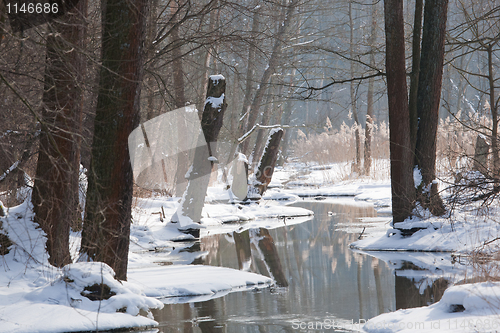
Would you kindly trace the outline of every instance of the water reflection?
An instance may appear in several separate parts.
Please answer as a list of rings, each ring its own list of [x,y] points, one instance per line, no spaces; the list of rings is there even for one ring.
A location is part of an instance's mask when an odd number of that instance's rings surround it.
[[[361,319],[368,319],[380,313],[396,309],[395,275],[386,263],[376,258],[351,251],[348,247],[360,234],[337,229],[337,224],[358,222],[359,217],[375,217],[376,213],[371,205],[324,200],[320,202],[301,202],[296,204],[315,211],[315,219],[306,222],[275,229],[255,228],[239,232],[204,237],[199,244],[199,250],[208,254],[198,257],[198,263],[235,268],[274,277],[277,288],[234,293],[204,302],[166,305],[164,310],[154,312],[155,319],[161,322],[160,331],[167,332],[292,332],[295,324],[299,322],[335,323],[338,332],[352,322],[356,323]]]
[[[384,227],[384,219],[376,218],[376,212],[371,205],[348,200],[300,201],[296,205],[315,211],[314,219],[300,224],[289,223],[282,227],[270,230],[258,227],[236,232],[208,236],[184,249],[191,254],[200,253],[192,263],[228,267],[258,273],[275,278],[276,287],[251,291],[231,293],[219,298],[182,304],[167,304],[163,310],[154,312],[155,319],[160,322],[159,332],[296,332],[299,323],[312,323],[334,327],[336,332],[352,332],[363,325],[355,325],[361,320],[367,320],[381,313],[398,309],[427,305],[439,300],[448,285],[462,279],[465,273],[461,265],[450,260],[450,254],[422,253],[381,252],[362,253],[350,250],[348,245],[357,239],[365,226],[372,224],[373,230]]]

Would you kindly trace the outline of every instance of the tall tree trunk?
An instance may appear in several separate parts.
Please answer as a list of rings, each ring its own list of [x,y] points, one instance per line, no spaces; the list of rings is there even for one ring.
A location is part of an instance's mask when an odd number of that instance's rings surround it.
[[[175,26],[171,30],[171,39],[174,46],[172,50],[172,55],[173,59],[172,63],[173,81],[173,86],[176,109],[186,106],[185,87],[183,65],[181,47],[182,43],[179,34],[178,26]],[[178,157],[175,178],[175,196],[182,196],[186,187],[186,183],[184,178],[189,166],[189,158],[187,150],[177,154]],[[176,117],[179,136],[180,136],[179,140],[184,143],[187,139],[187,133],[185,119],[184,117]],[[172,20],[174,25],[178,22],[178,15],[179,5],[178,1],[172,1],[171,8]]]
[[[264,143],[265,145],[264,139],[267,133],[267,129],[259,129],[257,135],[250,163],[254,166],[256,166],[262,154],[264,147]],[[260,124],[263,125],[268,125],[272,115],[271,108],[272,102],[272,98],[271,94],[268,94],[262,116]]]
[[[498,102],[496,101],[495,90],[495,82],[493,64],[493,44],[488,44],[486,49],[488,56],[488,72],[489,94],[490,99],[489,101],[492,120],[491,144],[491,148],[493,156],[493,168],[492,172],[494,180],[495,186],[498,187],[500,182],[500,158],[498,148]]]
[[[226,84],[225,79],[219,76],[211,76],[209,82],[207,93],[207,97],[201,123],[202,131],[202,135],[207,145],[199,145],[195,151],[193,164],[188,172],[188,182],[187,187],[182,197],[180,205],[178,209],[172,218],[172,223],[179,223],[178,228],[194,235],[195,237],[199,237],[199,229],[197,230],[196,223],[200,223],[202,210],[208,186],[213,163],[209,158],[214,156],[216,146],[215,146],[222,124],[224,113],[227,107],[224,96]]]
[[[232,161],[238,147],[237,139],[239,135],[244,134],[246,128],[246,120],[250,111],[252,90],[254,86],[255,66],[256,51],[257,49],[256,40],[249,44],[246,78],[245,81],[245,92],[240,117],[236,121],[240,123],[232,128],[238,128],[228,158],[226,165]],[[262,6],[256,6],[253,13],[252,22],[252,31],[251,35],[254,40],[257,37],[260,29],[260,13]]]
[[[386,46],[386,63],[389,115],[390,137],[391,184],[393,215],[393,221],[396,223],[404,220],[411,215],[415,196],[412,168],[413,164],[413,153],[410,148],[408,97],[406,79],[403,4],[402,0],[385,0],[384,7]]]
[[[47,26],[51,33],[47,37],[46,47],[47,47],[42,119],[38,161],[32,198],[36,221],[46,233],[47,237],[46,247],[49,255],[49,262],[55,266],[61,267],[71,262],[69,250],[69,233],[71,225],[78,217],[79,146],[83,109],[82,110],[83,96],[82,83],[85,76],[85,59],[81,50],[84,42],[87,1],[80,0],[79,4],[69,12]]]
[[[274,74],[279,64],[282,44],[292,20],[295,9],[298,4],[299,0],[291,0],[286,9],[283,22],[279,27],[277,35],[275,36],[275,40],[270,58],[269,57],[268,65],[263,74],[260,80],[259,86],[252,101],[248,114],[248,120],[246,126],[246,131],[250,130],[255,125],[263,98],[268,87],[271,75]],[[242,145],[242,153],[246,155],[249,153],[249,140],[245,140]]]
[[[422,24],[423,0],[416,0],[415,5],[414,23],[412,41],[412,71],[410,75],[409,109],[410,115],[410,132],[411,148],[413,152],[416,146],[418,125],[417,97],[419,82],[420,63],[421,55],[421,40]]]
[[[448,0],[427,0],[425,3],[421,58],[417,99],[417,107],[419,120],[415,153],[416,159],[416,165],[422,174],[422,182],[419,187],[418,200],[435,215],[441,215],[445,212],[443,204],[438,192],[436,177],[436,144],[443,70],[444,52]]]
[[[139,123],[140,97],[141,84],[143,76],[143,48],[148,1],[142,0],[131,2],[127,0],[105,0],[103,4],[102,62],[93,141],[91,166],[89,171],[85,221],[83,230],[81,251],[94,261],[103,261],[113,268],[118,279],[125,280],[127,271],[133,187],[133,179],[128,147],[128,136]]]
[[[364,156],[364,175],[370,175],[370,171],[372,162],[371,150],[372,134],[374,121],[373,120],[373,111],[374,83],[374,78],[369,78],[368,82],[367,99],[367,110],[365,128]],[[373,69],[375,66],[375,53],[376,49],[375,45],[377,37],[377,26],[376,22],[377,10],[376,3],[373,3],[372,6],[371,28],[371,32],[369,40],[370,50],[370,65]]]
[[[355,165],[355,172],[359,173],[361,169],[361,147],[360,126],[357,107],[357,91],[356,84],[353,80],[350,85],[351,110],[354,118],[355,130],[355,144],[356,148]],[[350,58],[353,59],[355,51],[354,38],[354,30],[353,21],[352,4],[352,0],[349,3],[349,15],[350,37]],[[350,67],[351,77],[355,77],[355,62],[351,60]]]

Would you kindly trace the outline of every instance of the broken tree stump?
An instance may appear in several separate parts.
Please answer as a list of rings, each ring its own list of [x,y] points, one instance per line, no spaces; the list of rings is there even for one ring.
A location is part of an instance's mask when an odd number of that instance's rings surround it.
[[[257,171],[255,175],[254,187],[259,196],[263,195],[271,181],[274,170],[278,157],[279,147],[283,134],[283,129],[279,128],[271,130],[269,134],[268,140],[265,147],[264,152],[258,166]],[[257,193],[249,194],[249,198],[253,196]]]
[[[213,165],[218,160],[213,154],[216,149],[216,141],[222,126],[224,113],[227,107],[224,94],[226,85],[225,78],[221,75],[210,76],[204,108],[201,121],[202,132],[199,139],[205,141],[207,145],[199,145],[195,151],[193,163],[186,175],[188,183],[181,200],[180,206],[172,218],[172,223],[179,223],[178,229],[199,238],[199,224],[201,220],[201,215]]]

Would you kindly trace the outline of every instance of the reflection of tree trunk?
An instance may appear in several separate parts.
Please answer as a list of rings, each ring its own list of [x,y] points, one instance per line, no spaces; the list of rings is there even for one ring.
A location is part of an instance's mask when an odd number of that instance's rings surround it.
[[[225,332],[225,328],[224,325],[221,325],[214,319],[218,317],[217,308],[216,304],[214,300],[209,300],[204,302],[195,303],[195,306],[198,310],[198,317],[205,318],[210,318],[210,320],[202,320],[197,323],[202,333]]]
[[[272,238],[267,229],[263,228],[259,228],[256,236],[259,237],[258,245],[263,255],[268,268],[277,285],[281,287],[287,287],[288,283],[283,271],[280,259],[278,255],[276,247]]]
[[[361,262],[357,261],[357,276],[358,296],[359,314],[359,318],[364,318],[363,313],[363,296],[362,298],[363,287],[361,282],[362,276],[361,271],[362,267],[361,266]]]
[[[426,306],[430,303],[434,303],[440,300],[449,284],[449,281],[443,278],[440,278],[434,281],[432,285],[425,288],[422,293],[420,289],[416,285],[416,280],[401,276],[398,276],[396,270],[395,283],[396,305],[396,310]]]
[[[249,230],[246,230],[240,233],[233,232],[233,237],[237,254],[238,264],[240,270],[244,270],[248,271],[250,267],[252,261],[251,256],[251,251],[249,234]]]
[[[47,248],[50,263],[60,268],[71,261],[69,250],[69,235],[70,225],[74,223],[78,216],[79,147],[83,107],[83,92],[81,85],[83,81],[85,60],[79,49],[83,46],[85,32],[84,23],[87,7],[87,1],[80,1],[76,8],[66,14],[59,20],[55,21],[49,26],[52,33],[47,38],[47,56],[43,100],[45,107],[42,113],[42,128],[40,138],[40,150],[32,199],[36,220],[40,225],[47,235]]]
[[[374,263],[373,267],[375,284],[377,297],[378,311],[376,312],[380,313],[384,313],[385,311],[383,293],[384,295],[384,290],[382,290],[381,279],[381,275],[379,263],[379,260],[373,257],[372,258],[372,262]]]
[[[183,328],[184,328],[183,332],[186,333],[192,333],[193,331],[193,326],[192,319],[193,317],[190,303],[184,303],[183,308],[183,315],[184,323]]]

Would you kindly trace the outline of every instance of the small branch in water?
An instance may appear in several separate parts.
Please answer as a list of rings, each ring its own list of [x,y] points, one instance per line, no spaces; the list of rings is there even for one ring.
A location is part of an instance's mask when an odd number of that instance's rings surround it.
[[[363,229],[359,236],[358,235],[358,240],[361,239],[361,238],[365,231],[366,227],[363,227]]]

